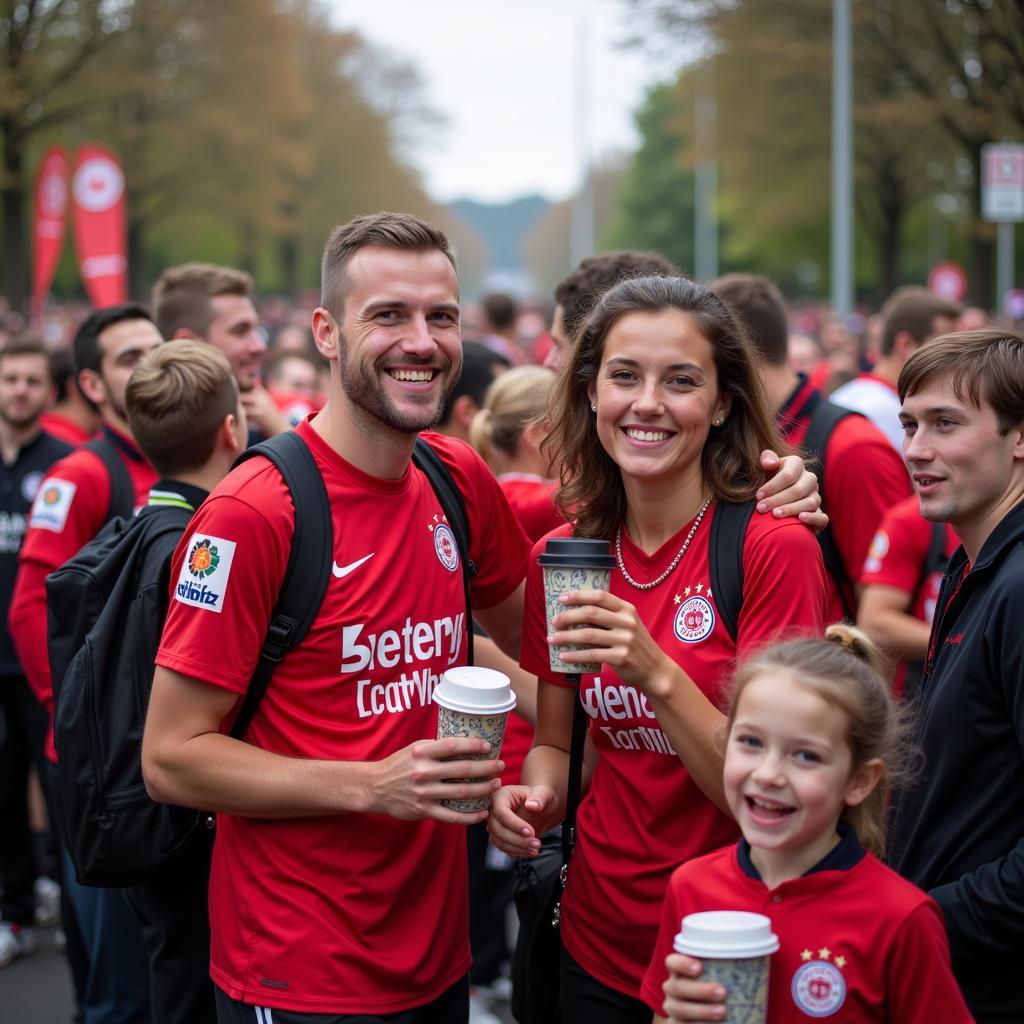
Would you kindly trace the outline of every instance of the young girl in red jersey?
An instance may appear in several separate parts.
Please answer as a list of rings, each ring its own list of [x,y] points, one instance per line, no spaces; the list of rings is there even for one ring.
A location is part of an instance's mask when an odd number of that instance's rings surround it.
[[[510,505],[533,543],[565,522],[555,504],[556,477],[551,455],[540,448],[548,430],[543,422],[554,378],[553,372],[541,366],[523,366],[508,371],[498,376],[488,389],[483,405],[470,424],[470,442],[493,471]]]
[[[744,834],[740,843],[683,864],[671,878],[655,953],[644,980],[643,998],[655,1012],[655,1022],[725,1020],[729,995],[721,986],[698,981],[699,961],[671,952],[683,916],[709,910],[744,910],[769,916],[781,947],[770,959],[768,1024],[791,1024],[826,1018],[863,1022],[962,1024],[972,1020],[952,973],[948,943],[939,909],[931,898],[883,864],[885,797],[903,762],[901,717],[880,674],[880,655],[864,634],[840,624],[828,629],[826,640],[807,638],[770,648],[746,663],[735,676],[724,767],[725,797]]]
[[[684,278],[644,277],[621,281],[602,296],[573,344],[554,386],[549,442],[563,465],[559,503],[574,518],[551,535],[606,539],[618,559],[607,591],[573,591],[548,637],[537,543],[527,571],[521,665],[539,677],[536,741],[524,764],[522,785],[504,785],[495,794],[488,825],[494,844],[512,856],[536,857],[541,834],[563,819],[573,706],[578,698],[588,713],[590,740],[598,756],[577,816],[576,841],[562,903],[560,976],[562,1024],[650,1024],[650,1010],[641,998],[641,984],[657,937],[662,903],[671,872],[681,863],[734,841],[739,834],[722,795],[722,688],[737,658],[788,631],[802,634],[824,630],[825,582],[818,541],[798,520],[753,512],[742,544],[742,603],[735,631],[726,628],[711,572],[711,526],[719,505],[763,498],[762,452],[780,445],[745,332],[727,306],[714,293]],[[578,683],[550,670],[549,647],[578,641],[585,649],[563,654],[566,662],[602,663]]]

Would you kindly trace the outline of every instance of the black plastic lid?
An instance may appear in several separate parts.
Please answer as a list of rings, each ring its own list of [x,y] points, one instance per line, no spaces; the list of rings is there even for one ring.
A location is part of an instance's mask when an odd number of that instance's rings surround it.
[[[538,564],[544,567],[570,567],[612,569],[616,563],[615,557],[611,554],[609,543],[604,539],[574,538],[553,538],[548,540],[544,551],[538,557]]]

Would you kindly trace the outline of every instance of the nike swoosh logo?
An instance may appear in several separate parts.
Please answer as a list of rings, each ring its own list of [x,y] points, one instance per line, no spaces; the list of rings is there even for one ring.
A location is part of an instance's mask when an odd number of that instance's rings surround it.
[[[333,564],[332,571],[335,578],[343,578],[374,556],[374,552],[360,559],[343,567],[339,566],[336,561]]]

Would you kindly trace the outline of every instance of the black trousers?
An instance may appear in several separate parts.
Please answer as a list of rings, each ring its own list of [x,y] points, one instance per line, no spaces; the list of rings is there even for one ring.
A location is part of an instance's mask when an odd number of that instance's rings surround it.
[[[32,926],[34,919],[34,882],[38,874],[56,875],[56,865],[37,863],[33,837],[29,823],[27,785],[31,766],[35,764],[45,789],[45,767],[43,763],[43,747],[47,725],[46,713],[23,678],[3,676],[0,680],[0,889],[0,909],[3,919],[22,926]]]
[[[593,978],[567,952],[563,946],[561,950],[561,965],[560,982],[562,1017],[563,1024],[651,1024],[652,1010],[638,998],[631,997],[607,986]]]
[[[217,1012],[219,1024],[468,1024],[469,979],[468,974],[431,1002],[415,1009],[391,1014],[312,1014],[250,1005],[231,999],[220,989],[216,989]]]
[[[202,827],[193,834],[188,850],[162,872],[159,880],[134,886],[127,890],[128,899],[140,923],[149,962],[151,1004],[154,1024],[216,1024],[215,988],[209,976],[210,953],[210,934],[207,898],[214,831]]]
[[[473,961],[470,976],[472,985],[483,985],[496,981],[510,958],[506,928],[506,915],[512,900],[514,877],[512,861],[504,868],[493,868],[488,864],[489,836],[484,822],[467,827],[467,843],[469,890],[470,940]]]

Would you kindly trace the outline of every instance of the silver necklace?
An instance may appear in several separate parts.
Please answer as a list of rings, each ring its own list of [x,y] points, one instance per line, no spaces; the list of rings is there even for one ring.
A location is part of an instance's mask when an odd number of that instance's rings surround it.
[[[709,497],[702,505],[680,549],[666,570],[653,581],[646,583],[641,583],[632,578],[626,569],[622,555],[621,546],[622,525],[619,526],[616,534],[615,549],[618,566],[625,580],[636,589],[643,591],[651,590],[663,582],[674,570],[687,550],[713,498]]]

